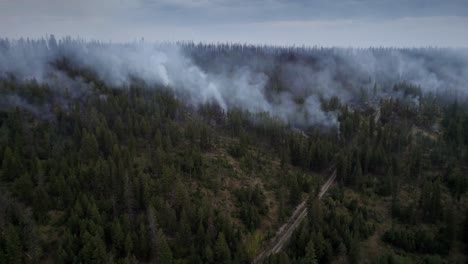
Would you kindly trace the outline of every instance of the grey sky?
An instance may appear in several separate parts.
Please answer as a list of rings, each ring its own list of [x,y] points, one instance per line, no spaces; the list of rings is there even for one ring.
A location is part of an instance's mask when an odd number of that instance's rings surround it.
[[[131,41],[142,37],[152,41],[165,41],[186,40],[216,42],[242,42],[259,44],[294,45],[352,46],[356,47],[379,46],[431,46],[468,47],[468,0],[373,0],[239,0],[235,1],[231,0],[0,0],[0,37],[41,37],[49,34],[77,36],[93,39],[121,41]]]

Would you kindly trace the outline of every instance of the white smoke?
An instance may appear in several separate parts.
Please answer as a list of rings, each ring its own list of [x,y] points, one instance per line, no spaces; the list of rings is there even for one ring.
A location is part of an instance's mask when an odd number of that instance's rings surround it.
[[[421,86],[425,92],[435,92],[441,89],[453,89],[459,94],[467,94],[466,85],[468,81],[468,58],[466,51],[456,50],[400,50],[338,49],[297,51],[299,58],[284,62],[277,58],[283,50],[268,47],[264,47],[260,55],[246,53],[211,56],[209,51],[198,60],[180,45],[172,44],[151,44],[142,42],[126,44],[88,42],[66,38],[59,41],[52,37],[47,40],[32,40],[0,41],[0,77],[6,77],[10,74],[19,79],[34,79],[40,82],[47,83],[54,89],[58,90],[66,88],[68,92],[82,94],[90,84],[86,84],[82,79],[69,77],[57,69],[54,63],[62,58],[69,60],[74,67],[91,70],[98,78],[114,88],[127,87],[136,78],[145,82],[151,87],[161,86],[171,88],[178,94],[183,95],[185,100],[194,105],[210,102],[215,102],[226,111],[232,108],[240,108],[254,112],[266,112],[273,116],[295,125],[304,126],[318,124],[331,127],[336,126],[338,121],[335,113],[322,111],[321,100],[336,96],[345,102],[354,100],[362,89],[370,90],[374,83],[392,83],[405,81]],[[274,77],[278,77],[284,87],[275,93],[268,90]],[[383,90],[379,90],[379,95],[387,94]],[[274,74],[275,68],[280,70]]]

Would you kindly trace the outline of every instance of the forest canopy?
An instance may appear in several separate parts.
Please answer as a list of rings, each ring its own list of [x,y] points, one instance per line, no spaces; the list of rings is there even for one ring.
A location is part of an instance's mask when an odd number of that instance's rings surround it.
[[[67,38],[57,40],[52,36],[45,39],[0,40],[0,263],[250,263],[267,247],[277,231],[304,201],[308,213],[280,252],[263,259],[265,263],[461,263],[467,261],[468,213],[468,106],[467,102],[468,58],[465,50],[443,49],[354,49],[277,47],[225,44],[218,45],[186,43],[166,44],[89,42]],[[321,201],[317,195],[332,171],[337,175]]]

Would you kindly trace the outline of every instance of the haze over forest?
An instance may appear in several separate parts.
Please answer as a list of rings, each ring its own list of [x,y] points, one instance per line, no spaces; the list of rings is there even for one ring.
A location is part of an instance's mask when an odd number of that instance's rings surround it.
[[[80,0],[0,0],[0,263],[225,263],[306,264],[327,263],[468,263],[468,5],[465,0],[357,1],[291,0],[108,0],[100,1]]]

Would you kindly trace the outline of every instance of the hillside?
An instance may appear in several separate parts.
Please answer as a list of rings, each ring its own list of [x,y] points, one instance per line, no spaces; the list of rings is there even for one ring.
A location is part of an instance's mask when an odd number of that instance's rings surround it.
[[[462,98],[432,94],[423,87],[406,82],[380,83],[364,80],[341,68],[332,79],[344,90],[348,85],[352,99],[300,91],[290,86],[281,66],[269,70],[263,96],[269,107],[257,112],[251,104],[237,103],[241,95],[232,95],[232,100],[192,100],[192,92],[150,82],[136,75],[125,84],[111,84],[95,69],[75,65],[70,58],[54,61],[52,73],[45,80],[23,79],[7,74],[0,81],[0,238],[0,263],[249,263],[268,246],[280,227],[288,221],[297,206],[305,202],[307,214],[278,253],[265,259],[264,263],[463,263],[467,262],[468,212],[468,109]],[[321,63],[296,51],[279,50],[275,58],[282,62],[305,64],[320,71]],[[191,57],[204,73],[224,56],[202,56],[203,52],[219,54],[204,46]],[[319,199],[320,189],[332,172],[336,171],[336,177],[327,192]],[[286,104],[294,104],[283,117],[279,112]],[[246,50],[240,62],[248,57],[250,49]],[[228,55],[238,58],[238,49]],[[268,57],[266,50],[255,55]],[[253,77],[245,82],[251,84],[257,79]]]

